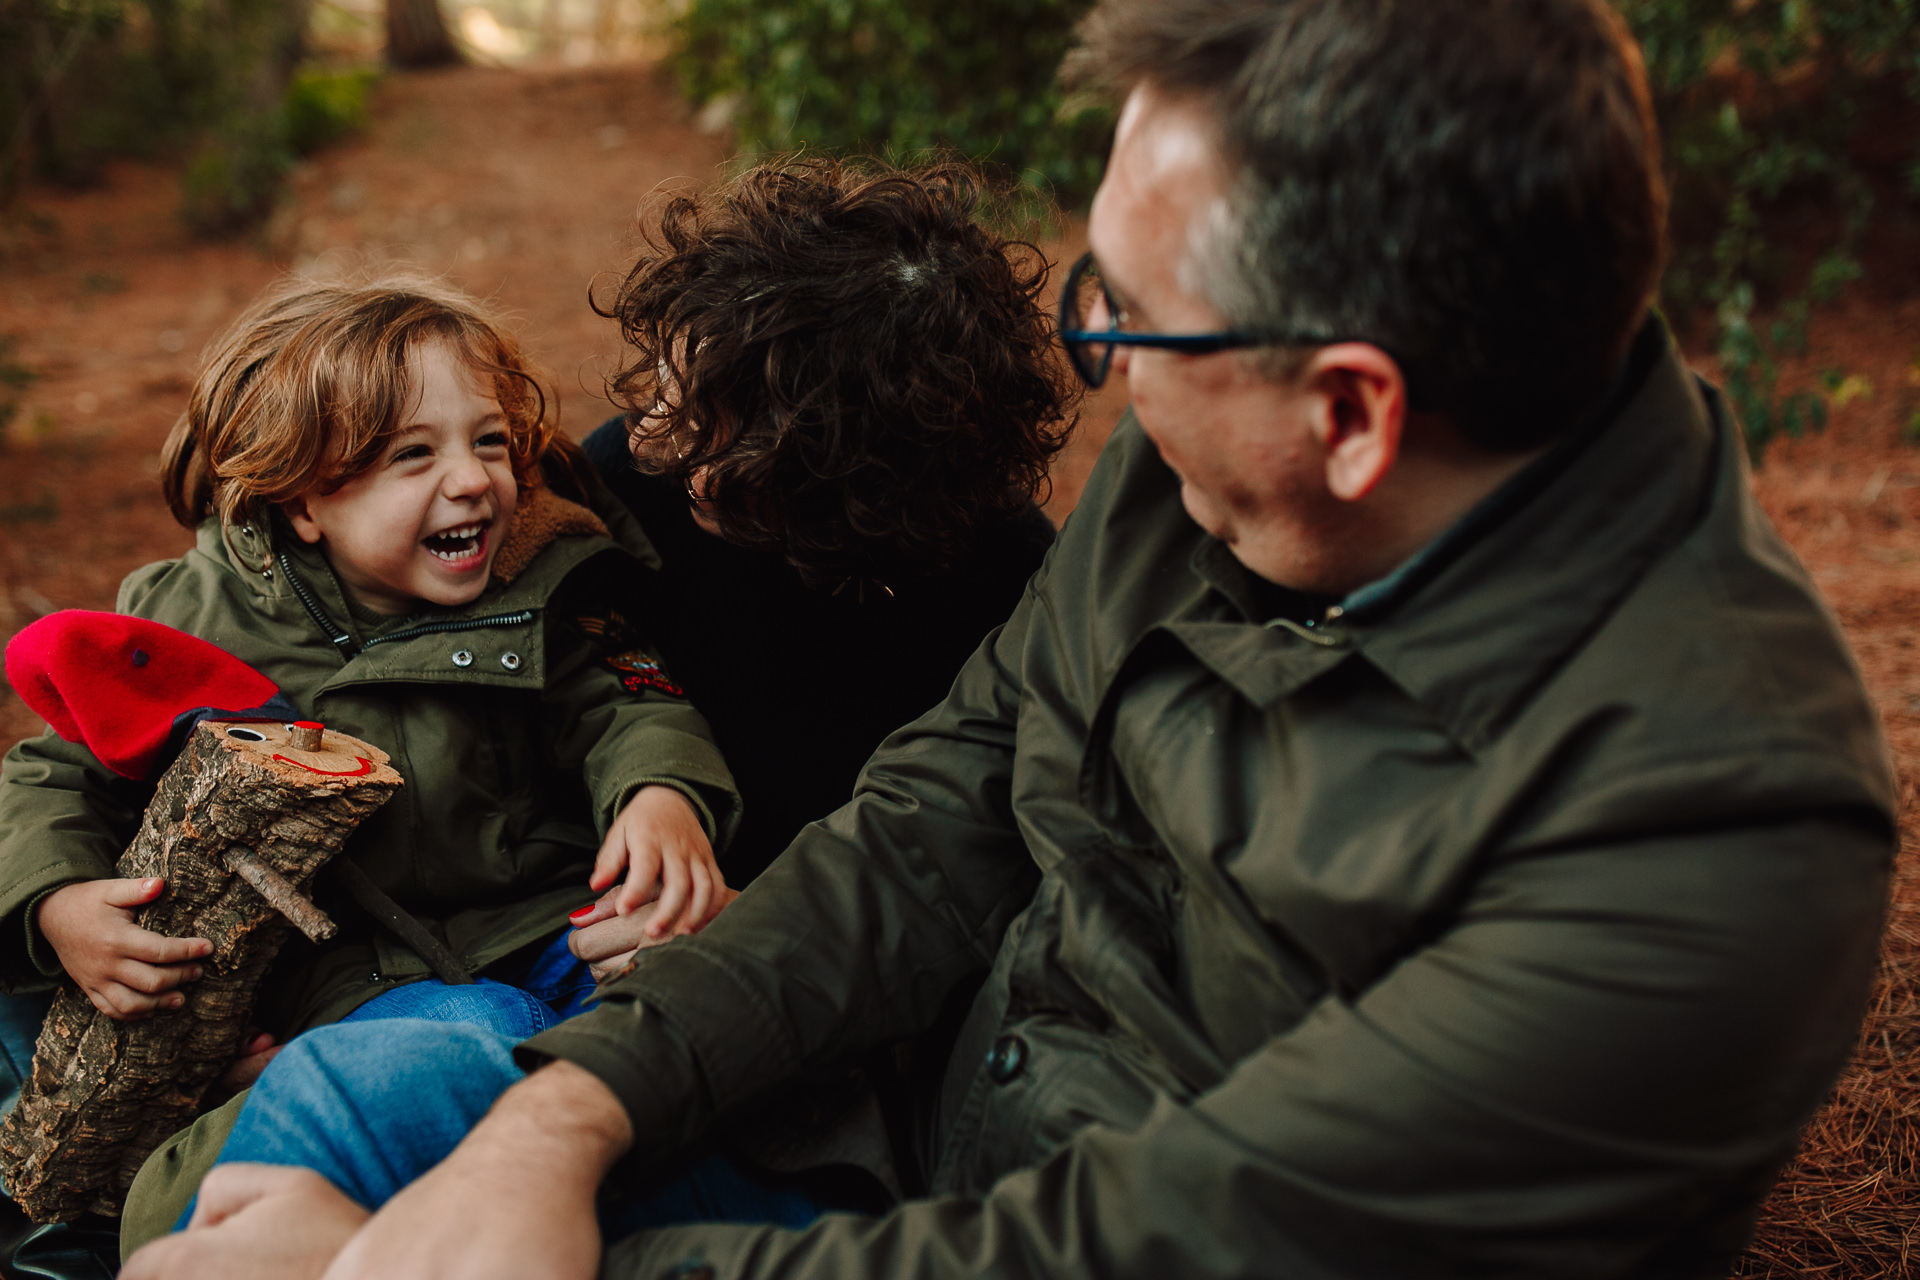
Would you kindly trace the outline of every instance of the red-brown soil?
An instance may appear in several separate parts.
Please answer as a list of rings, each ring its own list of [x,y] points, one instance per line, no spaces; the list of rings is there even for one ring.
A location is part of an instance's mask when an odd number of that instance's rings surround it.
[[[171,522],[157,493],[158,448],[184,402],[200,348],[263,286],[290,267],[405,261],[445,275],[503,308],[558,388],[565,426],[578,436],[611,412],[597,388],[618,347],[613,327],[586,307],[595,275],[625,267],[634,213],[667,188],[710,181],[728,156],[725,137],[701,133],[661,72],[640,66],[549,72],[470,68],[390,79],[378,88],[367,133],[301,166],[283,210],[253,242],[212,244],[190,240],[175,218],[176,173],[163,167],[116,166],[103,187],[82,193],[36,190],[0,220],[0,334],[18,338],[17,359],[40,374],[0,447],[0,641],[53,608],[111,608],[119,579],[141,563],[182,552],[191,536]],[[1810,1154],[1781,1187],[1749,1274],[1890,1277],[1920,1274],[1920,1125],[1920,844],[1912,814],[1920,773],[1920,592],[1920,454],[1903,433],[1920,406],[1920,300],[1909,287],[1918,264],[1910,234],[1877,247],[1868,280],[1815,323],[1812,352],[1788,371],[1789,383],[1841,365],[1872,388],[1838,409],[1824,435],[1776,444],[1755,481],[1762,503],[1819,582],[1850,637],[1887,726],[1906,803],[1900,895],[1888,928],[1889,970],[1855,1064],[1831,1109],[1810,1129]],[[1117,387],[1089,405],[1078,440],[1056,469],[1052,514],[1063,519],[1124,397]],[[42,724],[0,683],[0,749]],[[1053,242],[1048,254],[1066,258],[1078,245]]]

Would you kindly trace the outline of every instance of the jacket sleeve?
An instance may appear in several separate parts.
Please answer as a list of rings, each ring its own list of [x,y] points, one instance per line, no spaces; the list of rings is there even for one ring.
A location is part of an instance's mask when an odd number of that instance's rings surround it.
[[[1543,852],[1487,876],[1453,926],[1354,999],[1326,998],[1298,1025],[1244,1058],[1214,1090],[1185,1103],[1163,1097],[1135,1132],[1090,1125],[1036,1167],[1007,1176],[983,1196],[917,1200],[880,1219],[831,1214],[804,1231],[716,1224],[641,1233],[610,1250],[603,1275],[649,1280],[697,1258],[723,1278],[1020,1276],[1353,1278],[1378,1276],[1723,1274],[1749,1228],[1754,1164],[1772,1170],[1790,1154],[1807,1098],[1817,1097],[1849,1044],[1876,950],[1873,932],[1854,927],[1885,889],[1887,836],[1834,818],[1810,817],[1795,824]],[[1662,1223],[1718,1219],[1725,1256],[1662,1256]],[[1703,906],[1702,883],[1748,899],[1738,916]],[[1852,936],[1841,956],[1831,939]]]
[[[84,745],[65,741],[51,731],[18,743],[0,764],[0,989],[9,993],[43,989],[60,970],[50,948],[30,920],[30,908],[47,893],[66,884],[115,876],[114,865],[136,833],[151,788],[113,775]]]
[[[564,1057],[593,1072],[621,1098],[634,1124],[638,1150],[664,1152],[691,1140],[714,1114],[805,1067],[921,1031],[936,1016],[946,991],[990,966],[1006,928],[1031,897],[1039,875],[1014,824],[1010,793],[1016,718],[1020,700],[1017,659],[1034,599],[1031,589],[1009,623],[986,639],[964,668],[945,704],[889,737],[863,771],[850,804],[803,830],[794,844],[700,935],[641,953],[632,971],[606,986],[600,1007],[527,1042],[522,1058]]]
[[[670,678],[628,685],[588,640],[566,623],[554,623],[548,646],[557,664],[546,685],[546,717],[557,760],[581,768],[593,807],[597,831],[603,835],[620,810],[640,787],[654,784],[672,786],[692,801],[717,852],[724,849],[738,823],[742,805],[735,784],[704,717],[683,697],[670,692]]]

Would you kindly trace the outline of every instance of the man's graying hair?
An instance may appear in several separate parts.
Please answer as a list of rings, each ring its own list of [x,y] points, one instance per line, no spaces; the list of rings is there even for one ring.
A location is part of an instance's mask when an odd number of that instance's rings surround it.
[[[1085,20],[1065,74],[1121,93],[1139,83],[1215,101],[1225,152],[1241,175],[1219,226],[1199,229],[1197,280],[1231,325],[1262,330],[1335,333],[1368,339],[1394,355],[1408,378],[1415,407],[1445,412],[1475,444],[1501,451],[1532,449],[1566,430],[1603,394],[1646,310],[1661,266],[1666,199],[1644,66],[1623,21],[1601,0],[1105,0]]]

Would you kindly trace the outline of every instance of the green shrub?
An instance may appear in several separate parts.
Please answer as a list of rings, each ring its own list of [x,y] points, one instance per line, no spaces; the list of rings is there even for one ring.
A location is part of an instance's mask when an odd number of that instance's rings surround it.
[[[367,119],[367,100],[370,87],[379,78],[372,70],[332,71],[320,68],[305,68],[295,73],[283,103],[283,133],[287,147],[297,155],[307,155],[364,127]]]
[[[247,225],[270,209],[292,159],[356,128],[364,121],[367,73],[297,72],[309,0],[0,0],[0,203],[31,176],[81,183],[93,178],[105,158],[121,155],[179,154],[187,157],[182,186],[182,214],[199,231],[219,234]]]
[[[1866,104],[1920,100],[1920,0],[1613,0],[1641,39],[1665,138],[1673,204],[1674,253],[1663,287],[1663,302],[1672,313],[1714,324],[1726,390],[1746,429],[1750,450],[1757,461],[1771,438],[1825,425],[1827,406],[1822,390],[1779,393],[1778,358],[1804,352],[1812,310],[1862,274],[1855,249],[1875,212],[1874,175],[1863,172],[1849,153],[1864,129]],[[1785,243],[1778,214],[1811,201],[1827,210],[1820,243],[1811,247]],[[1908,139],[1905,182],[1891,184],[1903,201],[1920,192],[1920,140]]]
[[[236,109],[225,114],[190,160],[182,178],[182,217],[196,230],[209,235],[228,234],[259,222],[271,211],[293,162],[365,125],[368,87],[377,76],[371,71],[335,72],[309,67],[294,74],[278,107],[260,115]]]
[[[741,149],[748,154],[805,147],[908,157],[949,149],[1070,200],[1089,195],[1100,173],[1111,116],[1102,106],[1065,101],[1054,76],[1087,0],[797,0],[693,0],[676,25],[682,42],[677,64],[697,101],[731,99]]]

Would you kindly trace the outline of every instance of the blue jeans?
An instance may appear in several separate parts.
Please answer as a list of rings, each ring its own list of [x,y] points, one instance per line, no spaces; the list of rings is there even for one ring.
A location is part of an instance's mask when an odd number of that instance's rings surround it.
[[[388,1019],[318,1028],[292,1041],[265,1070],[250,1095],[216,1164],[248,1161],[313,1168],[363,1207],[376,1209],[451,1153],[503,1092],[524,1076],[512,1058],[515,1038],[469,1024]],[[640,1229],[702,1221],[765,1223],[797,1228],[811,1223],[825,1208],[805,1192],[758,1182],[717,1155],[695,1160],[632,1195],[603,1196],[600,1212],[603,1235],[611,1241]]]
[[[22,1086],[28,1077],[39,1033],[52,1003],[53,992],[0,997],[0,1118],[11,1112]]]

